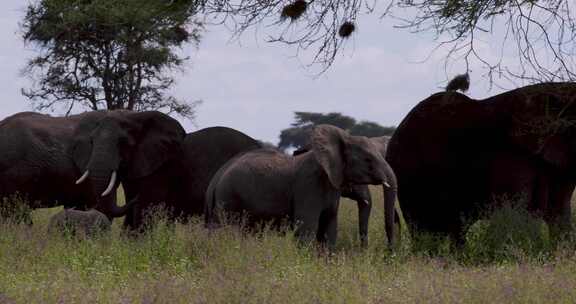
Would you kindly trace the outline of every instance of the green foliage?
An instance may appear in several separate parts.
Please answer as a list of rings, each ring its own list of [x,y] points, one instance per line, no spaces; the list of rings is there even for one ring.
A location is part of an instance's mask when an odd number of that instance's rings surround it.
[[[524,208],[507,204],[493,212],[490,218],[486,220],[479,221],[471,226],[467,234],[467,239],[465,251],[466,258],[477,263],[487,262],[518,261],[527,258],[537,258],[544,254],[550,253],[551,245],[549,233],[547,225],[540,219],[534,217]]]
[[[337,250],[333,253],[326,253],[312,245],[300,246],[291,232],[281,234],[268,230],[258,234],[248,234],[234,225],[211,231],[204,229],[202,219],[196,218],[186,224],[168,225],[161,212],[154,221],[155,225],[146,233],[137,237],[124,235],[120,221],[115,222],[111,233],[100,238],[80,241],[46,233],[46,226],[51,215],[60,209],[38,209],[33,212],[34,226],[0,222],[0,302],[8,298],[23,303],[349,303],[543,303],[553,300],[562,303],[571,303],[576,296],[576,268],[575,239],[567,239],[556,248],[543,244],[543,250],[533,251],[537,233],[540,222],[529,217],[525,211],[507,207],[497,212],[488,220],[473,226],[467,236],[470,246],[458,251],[447,239],[428,235],[412,236],[411,246],[401,246],[394,254],[386,250],[382,205],[375,203],[369,232],[371,244],[364,250],[360,249],[357,234],[357,211],[354,202],[344,199],[341,204]],[[521,246],[493,246],[514,252],[487,260],[480,252],[495,241]],[[381,201],[382,193],[380,187],[372,187],[373,201]],[[512,237],[499,237],[501,233]]]
[[[14,194],[5,198],[0,198],[0,222],[10,223],[17,224],[32,224],[31,214],[32,210],[29,203],[25,197],[23,197],[19,194]]]
[[[189,42],[198,43],[201,24],[192,19],[195,13],[195,1],[133,0],[40,0],[28,5],[22,25],[24,40],[38,47],[41,51],[40,55],[30,60],[27,69],[28,74],[36,79],[36,85],[31,89],[23,90],[23,94],[36,103],[38,110],[66,105],[69,113],[75,105],[95,110],[100,109],[161,110],[178,113],[185,117],[193,117],[193,105],[184,103],[166,94],[175,81],[166,72],[180,68],[187,59],[176,54],[176,49]]]
[[[367,121],[363,121],[356,124],[349,129],[350,134],[354,135],[358,135],[370,137],[377,137],[386,135],[391,136],[394,132],[396,128],[391,126],[385,127],[373,122]]]
[[[352,127],[356,124],[356,120],[354,118],[344,115],[340,113],[327,113],[327,114],[308,112],[295,112],[295,121],[292,125],[292,127],[303,127],[311,125],[324,124],[328,124],[336,126],[343,129],[348,129]]]
[[[387,135],[391,135],[394,131],[396,127],[383,127],[376,123],[367,121],[357,122],[354,118],[338,113],[328,113],[326,114],[310,112],[295,112],[295,122],[291,124],[290,128],[282,130],[280,136],[280,141],[278,145],[279,149],[285,150],[291,147],[299,148],[305,146],[309,137],[309,133],[314,126],[320,124],[327,124],[336,126],[342,129],[347,130],[353,135],[358,135],[370,137],[375,137]]]
[[[417,7],[421,10],[426,10],[428,14],[437,18],[438,24],[443,26],[436,29],[440,31],[451,31],[455,32],[456,36],[460,36],[474,29],[481,18],[491,16],[503,14],[511,8],[512,1],[506,0],[484,0],[480,1],[476,0],[458,0],[440,1],[426,0],[420,1],[404,0],[399,2],[399,6],[412,7]]]
[[[574,66],[571,62],[574,52],[575,41],[569,37],[574,37],[576,32],[573,2],[568,0],[526,0],[522,1],[504,0],[397,0],[396,5],[402,9],[412,9],[415,13],[404,19],[401,27],[409,29],[414,32],[432,32],[439,41],[438,48],[446,47],[447,54],[445,60],[447,65],[457,58],[466,64],[467,69],[474,62],[483,66],[491,83],[498,77],[519,79],[525,82],[536,83],[545,82],[574,81]],[[486,39],[491,39],[491,45],[500,45],[502,55],[493,57],[489,52],[480,51],[479,45]],[[504,57],[514,59],[503,63]],[[503,73],[507,76],[496,76]]]

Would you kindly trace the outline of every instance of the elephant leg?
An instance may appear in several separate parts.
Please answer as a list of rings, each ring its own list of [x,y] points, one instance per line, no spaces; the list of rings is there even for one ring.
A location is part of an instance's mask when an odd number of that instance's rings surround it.
[[[337,212],[338,210],[338,206],[336,206],[327,210],[326,210],[320,215],[320,219],[316,236],[319,243],[327,245],[330,250],[334,250],[337,238],[337,220],[338,216]]]
[[[333,211],[335,212],[330,212],[331,214],[327,224],[326,231],[327,241],[327,245],[330,251],[334,251],[336,246],[337,234],[337,221],[338,217],[337,215],[337,211]]]
[[[364,248],[368,247],[368,234],[369,220],[371,212],[372,205],[371,200],[367,201],[369,202],[357,201],[358,208],[359,228],[359,234],[361,245]],[[396,218],[398,215],[396,212]]]
[[[571,200],[573,192],[574,192],[575,184],[572,180],[565,178],[555,178],[550,185],[550,203],[547,210],[546,209],[545,219],[549,226],[550,227],[558,225],[557,226],[561,233],[568,232],[571,228]]]
[[[124,221],[123,225],[124,229],[131,230],[133,231],[139,227],[140,222],[138,214],[140,205],[136,204],[125,214]],[[126,203],[136,198],[137,196],[137,191],[130,191],[133,189],[137,189],[137,186],[126,182],[127,183],[123,183],[125,199]]]
[[[307,243],[313,240],[314,236],[318,236],[318,230],[320,218],[320,212],[305,212],[305,210],[300,211],[296,211],[294,217],[296,228],[295,234],[298,239],[303,243]]]
[[[540,177],[539,171],[527,156],[515,154],[508,153],[497,156],[490,165],[489,182],[488,184],[490,204],[497,208],[502,204],[511,203],[517,203],[518,199],[522,203],[526,203],[528,208],[532,210],[538,210],[541,205],[546,203],[547,192],[545,189],[548,182]]]
[[[137,232],[143,232],[145,229],[144,225],[145,217],[145,208],[139,203],[130,209],[125,216],[123,225],[125,229],[130,231]]]
[[[325,243],[327,240],[327,228],[329,220],[327,212],[322,212],[319,219],[318,229],[316,234],[316,238],[317,242],[321,243]]]
[[[133,230],[134,228],[134,208],[131,209],[133,210],[128,211],[125,216],[124,218],[123,227],[126,229]]]
[[[459,224],[461,225],[454,225],[454,228],[450,231],[449,236],[453,245],[457,248],[462,248],[465,244],[465,238],[466,232],[463,224]]]

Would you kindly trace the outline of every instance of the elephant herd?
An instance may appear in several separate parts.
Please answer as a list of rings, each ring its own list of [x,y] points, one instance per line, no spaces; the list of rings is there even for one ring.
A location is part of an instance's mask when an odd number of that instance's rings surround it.
[[[187,134],[176,120],[159,112],[97,111],[63,117],[57,117],[31,112],[18,113],[0,121],[0,197],[22,194],[33,209],[63,205],[65,209],[51,220],[50,229],[62,229],[63,222],[77,221],[88,227],[96,225],[106,229],[113,218],[124,216],[124,228],[136,231],[145,229],[147,212],[159,206],[164,207],[170,219],[183,219],[203,214],[206,227],[212,229],[231,219],[225,215],[243,215],[249,228],[268,221],[274,226],[288,221],[301,241],[313,239],[332,247],[336,242],[339,201],[341,195],[356,200],[359,212],[360,240],[365,247],[368,239],[368,223],[372,202],[367,184],[382,185],[385,214],[385,228],[389,246],[396,244],[395,230],[399,220],[395,207],[396,196],[409,229],[448,235],[459,243],[463,242],[467,224],[481,216],[483,211],[497,208],[503,201],[501,197],[516,197],[534,214],[541,217],[550,225],[566,232],[570,227],[572,193],[576,184],[576,83],[543,83],[519,88],[482,100],[475,100],[455,91],[439,92],[419,102],[403,120],[392,137],[372,138],[351,135],[335,126],[318,125],[311,132],[308,145],[289,155],[264,146],[258,141],[236,130],[224,127],[211,127]],[[118,206],[116,191],[121,182],[128,204]]]

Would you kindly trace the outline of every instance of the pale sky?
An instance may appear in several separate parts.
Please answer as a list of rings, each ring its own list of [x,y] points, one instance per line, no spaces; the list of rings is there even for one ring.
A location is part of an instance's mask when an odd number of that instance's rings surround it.
[[[204,101],[198,108],[196,126],[186,121],[181,121],[189,133],[200,128],[220,125],[235,128],[255,138],[276,143],[281,130],[287,128],[293,120],[293,111],[328,112],[340,112],[360,120],[373,121],[385,126],[398,125],[403,118],[419,101],[440,90],[445,84],[446,79],[465,71],[461,63],[449,67],[448,76],[445,72],[443,55],[439,52],[426,61],[422,62],[436,44],[430,36],[410,33],[406,30],[393,28],[394,21],[388,19],[382,20],[372,15],[359,20],[356,31],[331,69],[318,78],[311,77],[315,71],[303,67],[302,62],[313,53],[305,54],[300,59],[294,58],[295,50],[283,45],[265,43],[266,29],[244,35],[239,41],[230,42],[231,35],[223,26],[208,26],[198,50],[186,47],[182,52],[191,58],[185,72],[177,75],[177,85],[173,91],[176,97],[192,101],[199,99]],[[25,47],[20,34],[19,23],[23,15],[25,2],[18,0],[3,0],[0,12],[0,88],[1,96],[0,119],[17,112],[31,110],[28,100],[20,94],[20,88],[30,86],[29,80],[19,74],[27,59],[35,54],[33,49]],[[471,66],[471,89],[467,95],[476,98],[483,98],[495,94],[497,90],[488,91],[488,80],[481,78],[482,68]],[[484,45],[487,52],[491,52],[490,43]]]

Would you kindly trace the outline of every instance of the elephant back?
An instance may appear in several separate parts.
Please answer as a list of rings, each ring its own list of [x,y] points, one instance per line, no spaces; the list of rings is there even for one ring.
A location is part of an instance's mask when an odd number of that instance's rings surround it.
[[[218,126],[207,128],[188,134],[184,140],[183,155],[181,163],[183,170],[183,175],[180,181],[183,184],[179,187],[183,192],[178,194],[176,199],[175,206],[176,211],[186,216],[191,215],[199,215],[203,213],[205,197],[205,193],[212,178],[219,168],[236,155],[249,151],[261,148],[261,143],[255,139],[239,131],[225,127]]]

